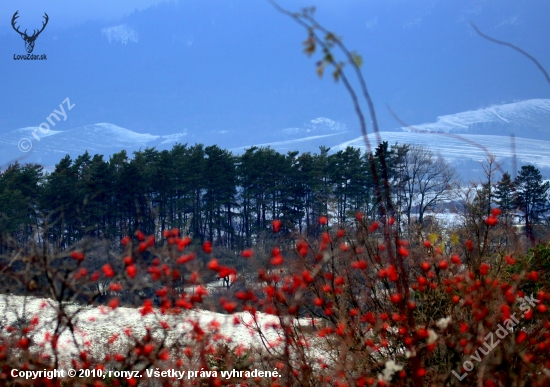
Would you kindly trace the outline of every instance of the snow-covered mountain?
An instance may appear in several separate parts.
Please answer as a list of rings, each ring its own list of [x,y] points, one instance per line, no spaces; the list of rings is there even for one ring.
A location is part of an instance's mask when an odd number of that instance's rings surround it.
[[[100,124],[89,125],[65,131],[58,131],[50,130],[46,132],[37,127],[30,127],[18,129],[5,134],[0,140],[0,147],[1,157],[0,164],[4,166],[15,161],[22,163],[38,163],[51,170],[59,160],[68,154],[73,158],[87,151],[91,154],[101,154],[108,156],[125,149],[130,153],[148,147],[166,144],[166,148],[170,148],[174,142],[182,142],[186,135],[157,136],[139,133],[107,123],[98,123]]]
[[[455,166],[463,177],[479,176],[482,172],[479,162],[484,160],[490,155],[496,156],[502,170],[512,172],[524,164],[534,164],[546,174],[550,174],[550,99],[533,99],[524,101],[500,105],[448,115],[439,116],[435,122],[402,127],[397,131],[380,132],[381,141],[388,141],[391,145],[396,143],[420,145],[429,148]],[[333,150],[345,149],[348,145],[366,149],[367,145],[361,136],[351,140],[334,146]],[[371,147],[377,146],[377,137],[371,132],[368,137]]]
[[[465,134],[457,135],[446,133],[380,132],[382,141],[387,141],[391,145],[396,143],[417,145],[427,147],[451,163],[464,178],[473,177],[478,177],[483,173],[479,162],[483,161],[490,155],[494,155],[501,167],[502,171],[513,173],[514,163],[516,170],[526,163],[535,165],[546,175],[550,174],[550,141],[536,140],[531,138],[491,135]],[[350,146],[366,149],[364,138],[360,137],[353,140],[345,142],[333,147],[332,150],[340,150]],[[371,147],[376,146],[376,137],[373,133],[368,136]]]
[[[236,153],[240,153],[252,146],[269,146],[282,153],[290,151],[310,152],[314,153],[319,151],[320,146],[329,146],[354,138],[354,133],[348,129],[345,124],[323,117],[319,117],[303,124],[301,127],[295,127],[282,129],[252,137],[246,138],[243,143],[238,146],[232,146],[230,149]]]
[[[13,161],[38,163],[50,170],[63,157],[68,154],[73,158],[87,151],[91,154],[102,154],[107,157],[123,149],[130,153],[148,147],[160,149],[170,149],[177,143],[216,145],[239,154],[250,146],[270,146],[283,154],[289,151],[318,152],[320,146],[330,147],[333,153],[350,145],[366,149],[366,145],[358,130],[349,130],[345,124],[320,116],[299,126],[272,131],[260,132],[245,136],[237,131],[189,132],[185,130],[179,133],[166,135],[155,135],[139,133],[108,123],[102,123],[84,126],[64,131],[50,130],[47,134],[34,127],[16,129],[0,138],[0,165],[6,166]],[[512,172],[513,168],[528,163],[535,164],[545,175],[550,173],[550,99],[535,99],[442,116],[434,122],[380,132],[380,139],[391,143],[424,145],[456,166],[464,178],[479,175],[480,169],[479,163],[490,154],[495,155],[503,170]],[[377,147],[377,137],[372,133],[368,135],[371,148]]]
[[[543,140],[550,139],[550,99],[533,99],[519,102],[491,106],[486,108],[437,117],[436,122],[400,128],[408,132],[437,132],[461,134],[461,133],[493,135],[509,135],[514,134],[521,137],[532,138]]]
[[[282,152],[290,150],[305,150],[318,151],[320,145],[339,143],[353,138],[344,124],[325,118],[318,118],[306,123],[301,127],[280,130],[243,137],[233,131],[194,133],[183,132],[169,135],[155,135],[138,133],[109,123],[101,123],[75,128],[65,131],[50,130],[45,133],[38,127],[22,128],[9,132],[0,138],[0,166],[4,167],[16,161],[23,163],[38,163],[51,170],[67,153],[73,158],[87,151],[91,154],[101,154],[107,157],[123,149],[130,153],[150,146],[160,150],[171,149],[176,143],[189,144],[201,143],[207,145],[217,144],[238,153],[253,145],[266,146],[270,145]]]

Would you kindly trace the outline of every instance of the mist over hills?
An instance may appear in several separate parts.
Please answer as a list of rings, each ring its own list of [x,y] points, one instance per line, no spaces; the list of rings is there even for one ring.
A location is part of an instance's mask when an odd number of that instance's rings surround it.
[[[45,134],[35,127],[21,128],[6,134],[0,138],[0,165],[7,166],[10,162],[39,163],[49,170],[63,157],[68,154],[73,158],[87,151],[91,154],[104,154],[106,158],[124,148],[128,153],[153,147],[159,150],[170,149],[177,143],[216,145],[238,154],[252,146],[269,146],[282,153],[290,151],[318,152],[320,146],[330,147],[332,153],[350,146],[366,149],[365,141],[357,130],[351,130],[344,124],[325,117],[319,117],[299,126],[249,134],[237,130],[193,132],[185,130],[180,133],[163,135],[140,133],[108,123],[101,123],[83,126],[67,130],[51,130]],[[479,164],[489,153],[495,155],[503,170],[513,171],[513,165],[534,164],[545,174],[550,173],[550,99],[535,99],[437,117],[435,122],[380,132],[381,141],[388,141],[391,145],[408,143],[427,147],[456,166],[464,179],[477,177],[481,171]],[[377,147],[377,136],[371,132],[368,137],[371,148]],[[31,149],[25,152],[18,148],[30,143]]]
[[[176,0],[137,10],[117,20],[94,20],[72,25],[62,25],[63,17],[46,3],[34,13],[21,9],[21,24],[27,28],[39,25],[44,11],[50,16],[50,22],[36,42],[35,54],[48,54],[45,61],[16,61],[12,55],[25,53],[24,41],[11,27],[10,20],[17,7],[4,9],[0,32],[0,67],[5,75],[1,89],[0,132],[6,134],[16,129],[37,126],[67,97],[76,105],[65,122],[60,122],[54,129],[64,131],[99,123],[109,123],[140,133],[162,136],[184,132],[199,137],[206,133],[219,139],[230,148],[250,145],[241,138],[257,141],[258,133],[272,134],[286,128],[304,128],[303,123],[318,117],[326,117],[346,125],[351,132],[357,131],[355,114],[349,97],[342,84],[333,82],[329,72],[321,81],[314,70],[318,55],[310,58],[302,52],[307,32],[264,0]],[[363,69],[383,130],[390,130],[397,125],[385,108],[386,102],[410,124],[432,122],[436,116],[470,110],[483,106],[533,98],[550,98],[550,89],[532,63],[513,51],[490,43],[476,35],[468,23],[473,20],[483,31],[522,47],[544,64],[550,63],[550,53],[540,36],[550,36],[550,1],[520,2],[498,0],[449,2],[444,0],[401,1],[397,0],[358,1],[354,0],[281,0],[280,4],[295,12],[306,6],[317,5],[316,18],[342,38],[346,46],[364,56]],[[282,140],[265,137],[261,142]]]

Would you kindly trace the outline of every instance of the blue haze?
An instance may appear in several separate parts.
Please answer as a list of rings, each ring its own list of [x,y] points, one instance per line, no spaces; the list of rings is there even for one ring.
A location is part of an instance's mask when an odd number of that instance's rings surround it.
[[[6,134],[20,128],[39,126],[67,96],[77,106],[54,130],[68,130],[98,123],[108,123],[140,133],[159,135],[186,133],[190,143],[195,139],[232,148],[252,145],[246,140],[286,128],[300,127],[318,117],[327,117],[344,125],[356,138],[360,131],[349,97],[341,84],[335,84],[329,76],[320,81],[315,72],[315,60],[302,54],[302,42],[307,34],[289,18],[279,13],[265,0],[230,0],[148,1],[122,2],[14,1],[0,6],[0,73],[2,78],[0,120],[0,133]],[[381,0],[303,1],[280,1],[284,7],[293,10],[316,3],[318,20],[342,37],[349,47],[358,51],[364,58],[363,69],[379,115],[382,130],[396,130],[400,125],[386,112],[387,103],[408,123],[417,124],[435,121],[438,116],[523,100],[550,98],[550,86],[531,62],[512,50],[492,44],[476,35],[467,23],[472,21],[488,34],[514,43],[533,55],[549,68],[550,3],[542,0],[521,2],[505,0],[470,1],[426,0]],[[23,29],[39,28],[43,11],[50,15],[50,23],[36,42],[35,54],[47,53],[48,61],[14,61],[12,55],[25,53],[23,40],[11,29],[10,19],[18,8]],[[126,41],[114,32],[113,26],[127,34]]]

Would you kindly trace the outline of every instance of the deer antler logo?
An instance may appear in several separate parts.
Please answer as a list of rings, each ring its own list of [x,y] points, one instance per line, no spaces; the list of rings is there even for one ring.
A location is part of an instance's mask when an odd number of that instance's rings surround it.
[[[45,20],[40,30],[34,30],[33,34],[30,36],[27,35],[27,30],[22,33],[16,25],[16,19],[19,18],[18,11],[16,11],[12,18],[11,24],[14,30],[21,35],[22,39],[25,41],[25,47],[28,54],[32,53],[33,51],[36,39],[45,28],[49,20],[47,13],[46,12],[44,18]]]

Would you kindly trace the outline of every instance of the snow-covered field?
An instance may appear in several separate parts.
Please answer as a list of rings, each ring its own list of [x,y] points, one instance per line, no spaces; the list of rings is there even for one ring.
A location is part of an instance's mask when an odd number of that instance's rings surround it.
[[[490,154],[496,156],[498,161],[506,158],[511,159],[515,156],[519,162],[531,164],[544,168],[550,167],[550,141],[538,140],[528,138],[516,137],[513,145],[511,138],[507,136],[471,134],[462,134],[452,137],[447,133],[386,132],[380,132],[382,141],[386,141],[390,144],[410,144],[425,147],[432,150],[435,154],[440,155],[450,163],[467,160],[484,161]],[[366,149],[365,142],[361,136],[353,140],[348,141],[332,148],[334,150],[344,150],[349,146]],[[370,146],[376,146],[377,142],[375,134],[369,134]]]
[[[70,304],[65,307],[68,316],[72,317],[75,335],[73,340],[71,332],[66,328],[59,336],[58,347],[61,363],[68,362],[72,358],[77,357],[81,349],[86,347],[92,356],[101,358],[107,347],[110,353],[123,352],[129,343],[126,332],[131,331],[133,337],[142,338],[146,333],[146,327],[151,328],[153,337],[166,335],[166,345],[178,339],[182,341],[193,328],[193,322],[197,323],[206,332],[216,332],[222,335],[220,339],[232,346],[242,345],[248,347],[261,345],[261,338],[254,328],[254,317],[249,313],[222,314],[203,310],[192,310],[178,314],[162,314],[155,308],[152,313],[142,315],[139,309],[120,307],[113,309],[106,307],[84,307],[74,304]],[[21,321],[25,321],[25,326],[36,317],[38,321],[30,335],[37,351],[51,355],[51,346],[43,344],[47,336],[54,333],[59,309],[52,300],[10,295],[0,295],[0,329],[5,330],[11,326],[21,325]],[[274,344],[279,341],[278,317],[257,312],[256,317],[258,323],[262,328],[262,335],[266,341]],[[301,325],[308,325],[310,320],[304,319],[296,322]],[[171,327],[167,330],[162,329],[161,321]],[[116,334],[117,339],[113,340]]]

